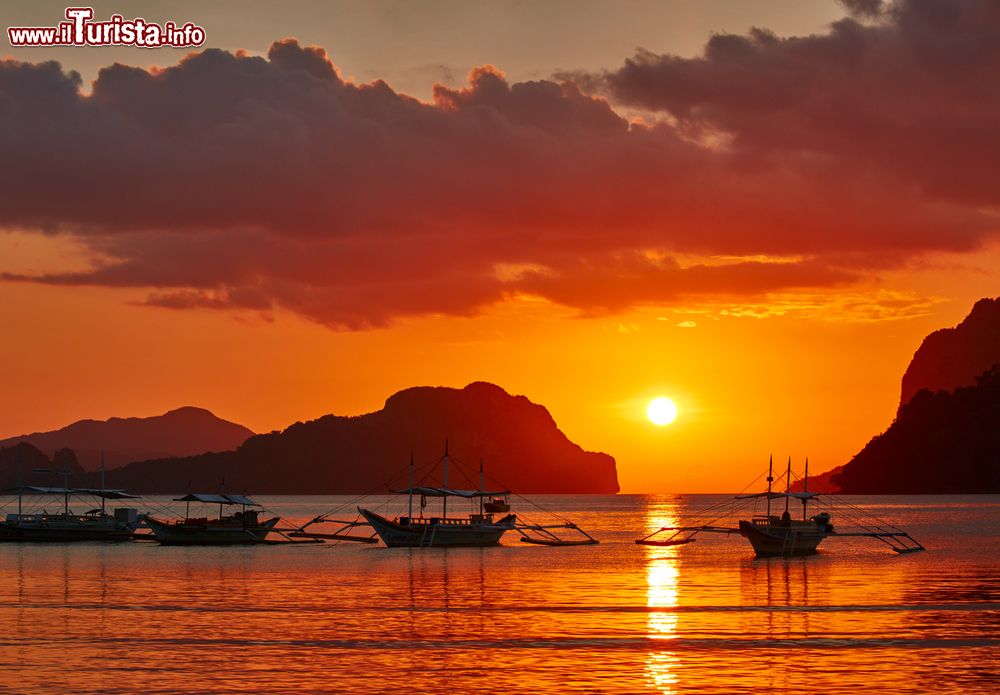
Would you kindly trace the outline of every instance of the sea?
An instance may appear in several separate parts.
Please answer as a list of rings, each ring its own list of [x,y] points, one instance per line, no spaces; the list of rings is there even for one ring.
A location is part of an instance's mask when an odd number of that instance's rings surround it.
[[[164,548],[154,543],[0,544],[0,693],[825,693],[1000,693],[1000,496],[848,497],[850,515],[872,514],[911,533],[927,550],[901,556],[874,538],[828,538],[815,556],[759,559],[740,535],[700,535],[695,543],[670,547],[636,546],[634,539],[728,503],[725,495],[621,495],[613,496],[539,496],[513,500],[514,511],[537,523],[568,518],[599,540],[599,546],[546,547],[522,543],[508,533],[499,548],[401,549],[356,543]],[[358,500],[344,497],[264,497],[258,500],[290,527],[329,510],[335,518],[354,519]],[[178,511],[178,505],[154,496],[139,503],[155,515]],[[360,501],[376,509],[390,510],[388,497]]]

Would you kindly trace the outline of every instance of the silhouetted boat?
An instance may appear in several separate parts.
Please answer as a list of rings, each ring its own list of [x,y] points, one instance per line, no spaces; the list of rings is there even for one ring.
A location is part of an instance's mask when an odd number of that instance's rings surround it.
[[[829,513],[823,512],[810,517],[807,510],[808,504],[819,500],[820,494],[808,492],[808,459],[806,463],[804,490],[800,492],[791,492],[791,463],[790,459],[785,477],[786,491],[773,492],[773,462],[769,462],[767,480],[768,486],[765,492],[735,496],[735,500],[766,500],[766,513],[741,520],[736,527],[715,525],[715,521],[698,525],[692,524],[664,527],[636,541],[639,545],[660,546],[673,546],[694,542],[698,533],[740,534],[748,540],[758,557],[790,556],[814,553],[824,539],[832,537],[866,537],[881,540],[897,553],[906,553],[924,550],[923,546],[902,530],[875,519],[862,519],[857,515],[851,520],[862,530],[843,532],[835,530]],[[802,520],[793,519],[789,507],[792,499],[798,500],[802,506]],[[786,507],[780,516],[772,514],[772,501],[776,499],[783,499]],[[714,511],[722,511],[723,504],[702,512],[708,516]],[[665,538],[656,538],[665,531],[671,534]],[[849,507],[846,502],[840,501],[845,507]]]
[[[263,543],[275,527],[280,518],[276,517],[263,521],[259,520],[259,511],[251,508],[260,506],[247,497],[241,495],[221,494],[190,493],[173,501],[187,502],[184,519],[165,521],[146,516],[145,523],[162,545],[234,545]],[[191,517],[190,512],[190,502],[220,505],[217,518]],[[240,510],[228,515],[223,515],[223,509],[228,506],[239,506]]]
[[[421,487],[403,491],[412,494],[417,493],[423,497],[441,497],[445,511],[438,517],[422,517],[404,516],[390,520],[372,511],[359,508],[361,514],[378,534],[387,547],[488,546],[498,544],[504,533],[516,528],[516,515],[509,514],[497,520],[489,513],[447,517],[446,498],[453,497],[468,499],[480,496],[479,491]]]
[[[104,487],[104,457],[101,453],[101,488],[75,488],[69,486],[70,473],[68,459],[64,464],[62,474],[65,484],[61,487],[22,485],[20,461],[18,465],[19,486],[1,491],[6,495],[17,495],[18,513],[8,513],[0,525],[0,541],[51,542],[96,541],[115,541],[130,540],[141,522],[137,508],[115,508],[111,515],[106,512],[106,501],[139,498],[120,489],[109,489]],[[70,511],[70,499],[74,497],[90,497],[100,500],[100,506],[81,514]],[[62,501],[62,511],[49,513],[46,508],[37,512],[37,500],[46,497]],[[24,513],[24,496],[36,500],[29,511]],[[33,473],[50,473],[48,469],[38,469]]]
[[[793,520],[787,511],[780,516],[767,515],[739,521],[739,533],[749,540],[757,556],[761,557],[806,554],[814,552],[823,540],[834,533],[829,514],[824,513],[805,520]]]
[[[510,491],[484,491],[482,465],[480,467],[480,490],[455,489],[448,487],[449,459],[447,444],[443,460],[443,487],[413,486],[414,467],[412,457],[410,464],[410,488],[393,492],[408,495],[408,514],[391,520],[370,510],[358,508],[359,512],[372,527],[387,547],[489,546],[498,544],[504,533],[515,529],[517,515],[509,514],[496,520],[493,513],[485,510],[485,500],[504,499]],[[448,516],[448,498],[456,498],[479,501],[479,512],[461,516]],[[441,513],[437,516],[424,516],[428,498],[441,499]],[[415,494],[420,497],[419,516],[413,516],[413,499]]]
[[[3,490],[6,495],[18,495],[18,513],[8,513],[0,525],[0,541],[66,542],[81,541],[116,541],[129,540],[140,523],[138,512],[135,508],[116,508],[111,515],[106,512],[106,500],[137,499],[137,497],[116,489],[25,486]],[[32,498],[49,497],[55,499],[62,498],[62,511],[55,512],[41,511],[23,512],[23,499],[26,495]],[[100,506],[78,515],[70,510],[70,500],[74,497],[92,497],[100,500]]]
[[[507,497],[493,496],[488,501],[484,501],[483,508],[486,512],[493,513],[504,513],[510,511],[510,506]]]
[[[492,546],[498,544],[506,532],[514,531],[520,534],[522,542],[548,546],[591,545],[598,542],[575,524],[566,520],[557,524],[525,523],[509,510],[509,490],[486,491],[482,460],[480,461],[478,490],[449,488],[448,481],[450,458],[446,441],[444,456],[433,463],[433,467],[443,463],[442,486],[414,486],[414,465],[412,455],[409,469],[410,487],[392,492],[408,496],[407,514],[390,518],[366,508],[358,507],[358,512],[365,522],[328,519],[328,515],[320,515],[292,533],[291,537],[303,537],[370,542],[371,538],[349,535],[349,531],[364,525],[370,526],[387,547],[407,547]],[[478,502],[478,508],[467,514],[448,516],[448,501],[456,499]],[[316,523],[331,523],[340,525],[339,530],[331,534],[310,533],[304,529]],[[429,499],[440,500],[440,513],[424,513]],[[568,540],[556,534],[560,530],[579,533],[581,538]],[[414,515],[414,496],[419,498],[418,515]]]

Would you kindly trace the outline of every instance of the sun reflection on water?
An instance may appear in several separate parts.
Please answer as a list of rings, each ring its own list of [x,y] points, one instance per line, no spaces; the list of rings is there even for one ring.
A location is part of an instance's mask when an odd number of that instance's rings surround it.
[[[678,584],[679,570],[675,547],[662,548],[646,546],[647,609],[647,634],[653,640],[672,640],[677,637],[678,613],[672,609],[678,607]],[[664,649],[648,652],[646,663],[646,671],[650,685],[662,693],[669,695],[675,692],[678,684],[677,666],[679,661],[676,652]],[[647,533],[663,527],[676,525],[677,519],[673,513],[675,505],[664,507],[658,505],[650,508],[647,514]]]

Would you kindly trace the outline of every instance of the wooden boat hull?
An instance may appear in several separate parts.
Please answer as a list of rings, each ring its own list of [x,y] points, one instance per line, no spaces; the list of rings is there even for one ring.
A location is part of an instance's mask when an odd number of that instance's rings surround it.
[[[133,517],[134,521],[123,521],[109,515],[37,514],[24,515],[10,514],[6,519],[0,522],[0,541],[13,542],[66,542],[89,541],[119,541],[130,540],[139,523],[137,518]]]
[[[126,541],[132,539],[134,528],[112,525],[90,524],[51,524],[46,526],[10,524],[6,522],[0,522],[0,542],[52,542],[61,543],[70,542],[103,541],[107,542]]]
[[[206,524],[185,524],[167,523],[147,516],[145,522],[160,544],[167,545],[245,545],[265,542],[267,536],[280,520],[276,517],[260,523],[255,526],[240,526],[231,524],[214,525],[210,522]]]
[[[784,527],[775,525],[768,526],[763,528],[742,519],[739,523],[740,534],[749,540],[755,552],[758,557],[770,557],[803,555],[817,552],[817,547],[829,534],[817,526],[810,528],[795,526]]]
[[[425,522],[426,523],[402,524],[365,509],[358,510],[371,525],[387,547],[481,547],[497,545],[505,532],[515,528],[516,517],[512,514],[494,523],[467,523],[457,524]]]

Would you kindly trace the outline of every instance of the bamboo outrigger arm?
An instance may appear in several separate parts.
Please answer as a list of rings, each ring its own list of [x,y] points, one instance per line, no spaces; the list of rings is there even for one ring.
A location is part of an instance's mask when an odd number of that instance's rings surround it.
[[[687,526],[663,527],[642,538],[635,540],[635,544],[651,546],[670,546],[687,544],[696,540],[696,534],[702,532],[731,534],[740,532],[739,528],[707,525],[700,526]],[[666,539],[657,539],[653,537],[666,532],[673,532]]]
[[[863,532],[832,532],[829,537],[867,537],[874,538],[890,546],[891,549],[898,553],[902,554],[923,551],[927,549],[917,541],[908,533],[900,531],[867,531]]]
[[[519,523],[515,525],[514,530],[521,534],[520,542],[550,546],[563,546],[594,545],[600,543],[589,534],[574,523],[567,522],[560,524],[533,524]],[[580,534],[584,538],[563,538],[552,531],[559,529],[570,529]]]
[[[371,525],[366,521],[362,521],[358,519],[350,520],[331,519],[324,516],[318,516],[298,528],[289,530],[288,535],[292,538],[304,538],[320,540],[344,541],[374,544],[378,542],[378,537]],[[307,531],[306,529],[315,524],[323,524],[325,523],[338,525],[333,531],[326,533]],[[371,534],[366,536],[348,533],[353,529],[363,527],[369,529]]]

